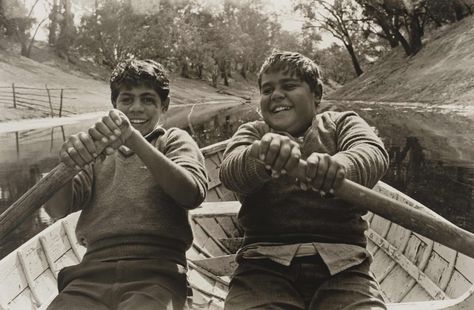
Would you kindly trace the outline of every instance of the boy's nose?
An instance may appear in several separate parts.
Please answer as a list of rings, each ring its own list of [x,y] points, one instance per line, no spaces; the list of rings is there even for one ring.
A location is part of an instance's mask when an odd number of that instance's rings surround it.
[[[130,110],[133,111],[139,111],[143,110],[143,108],[142,104],[139,99],[136,99],[132,102],[134,103],[130,106]]]
[[[271,100],[280,100],[284,98],[285,96],[282,91],[278,90],[280,89],[275,89],[272,94],[271,96]]]

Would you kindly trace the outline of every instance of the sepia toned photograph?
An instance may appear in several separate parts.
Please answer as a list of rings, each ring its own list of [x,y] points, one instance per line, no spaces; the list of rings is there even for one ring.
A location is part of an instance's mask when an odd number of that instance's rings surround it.
[[[474,310],[474,0],[0,0],[0,310],[110,309],[219,310]]]

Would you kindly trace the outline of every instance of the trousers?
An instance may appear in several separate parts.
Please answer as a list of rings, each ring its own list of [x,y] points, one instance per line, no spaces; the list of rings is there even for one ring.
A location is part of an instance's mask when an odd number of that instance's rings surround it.
[[[369,270],[371,259],[366,259],[360,264],[349,268],[335,275],[331,274],[319,255],[295,258],[288,267],[266,259],[246,260],[241,261],[232,278],[228,295],[225,302],[225,310],[261,309],[272,310],[282,309],[287,310],[337,310],[364,310],[368,309],[375,310],[387,310],[381,295],[379,285]]]
[[[145,310],[150,309],[182,310],[185,306],[187,294],[187,284],[185,271],[183,267],[174,263],[158,259],[131,259],[129,260],[107,261],[84,261],[79,264],[62,269],[58,275],[58,285],[59,293],[49,306],[47,310],[66,309],[70,310],[91,309],[101,310],[106,309],[122,310],[141,309]]]

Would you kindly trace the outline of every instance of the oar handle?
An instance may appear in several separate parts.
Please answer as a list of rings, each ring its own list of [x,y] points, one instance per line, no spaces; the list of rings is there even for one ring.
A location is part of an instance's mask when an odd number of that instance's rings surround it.
[[[54,168],[47,175],[41,179],[6,210],[0,215],[0,242],[9,233],[22,223],[53,196],[56,192],[73,178],[79,171],[73,167],[68,166],[61,162]],[[115,141],[109,141],[106,143],[97,140],[95,143],[97,154],[101,154],[107,146],[111,145]]]
[[[426,237],[432,240],[445,245],[464,254],[474,258],[474,234],[471,233],[455,225],[428,208],[421,205],[413,206],[409,206],[396,200],[381,194],[347,179],[344,179],[341,185],[335,191],[334,195],[363,209],[370,211],[391,221]],[[302,180],[306,180],[306,168],[307,164],[305,160],[300,160],[297,169],[287,173],[291,176]]]

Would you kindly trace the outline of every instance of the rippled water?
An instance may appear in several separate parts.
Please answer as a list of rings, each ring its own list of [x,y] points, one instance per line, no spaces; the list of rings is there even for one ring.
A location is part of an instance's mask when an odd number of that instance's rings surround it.
[[[340,109],[355,110],[374,127],[382,138],[391,157],[390,169],[383,180],[417,200],[461,227],[474,232],[474,208],[473,204],[474,192],[474,114],[467,110],[450,107],[441,107],[435,108],[420,104],[415,104],[355,102],[337,102]],[[90,126],[93,121],[82,121],[81,123],[68,126],[11,132],[0,134],[0,209],[4,210],[57,164],[57,153],[64,137]],[[229,109],[214,116],[205,122],[187,128],[194,136],[200,145],[204,146],[230,137],[240,124],[259,117],[254,108],[247,106],[242,106],[235,109]],[[48,225],[49,221],[47,214],[40,212],[33,216],[5,239],[0,245],[0,258],[5,255],[33,236],[37,232]]]

